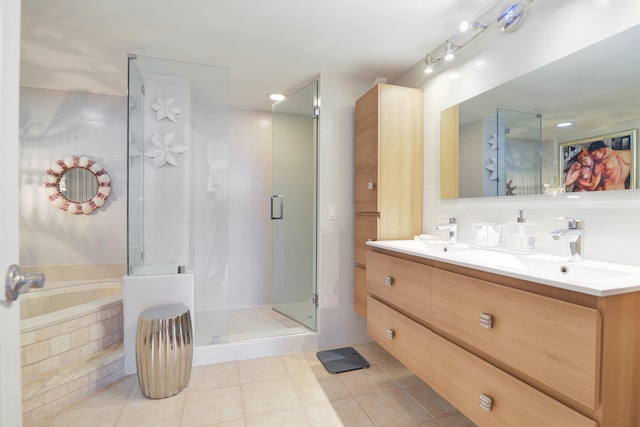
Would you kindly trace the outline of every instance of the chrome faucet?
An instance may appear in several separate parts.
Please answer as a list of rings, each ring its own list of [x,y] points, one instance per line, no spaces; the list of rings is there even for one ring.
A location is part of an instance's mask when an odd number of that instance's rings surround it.
[[[450,217],[448,222],[446,223],[439,224],[435,226],[435,230],[440,231],[445,230],[449,230],[449,244],[457,244],[457,219],[454,217]]]
[[[583,257],[583,250],[584,222],[581,220],[569,217],[558,217],[559,220],[568,220],[568,227],[566,228],[555,230],[550,233],[554,240],[559,240],[562,238],[566,238],[569,243],[569,261],[582,261]]]

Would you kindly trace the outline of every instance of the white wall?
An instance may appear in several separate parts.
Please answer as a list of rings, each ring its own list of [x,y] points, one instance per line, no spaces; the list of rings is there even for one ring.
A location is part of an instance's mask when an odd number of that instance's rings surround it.
[[[564,215],[577,217],[585,220],[585,258],[640,265],[640,246],[636,243],[640,232],[640,223],[637,219],[640,208],[640,190],[582,194],[579,199],[568,200],[564,197],[534,196],[441,200],[439,194],[439,131],[440,111],[502,83],[640,23],[640,4],[637,0],[601,1],[567,0],[537,0],[532,3],[522,26],[512,33],[501,33],[495,28],[491,28],[469,46],[460,52],[450,68],[420,83],[425,91],[425,143],[424,232],[435,234],[433,228],[445,215],[458,216],[460,224],[460,241],[470,241],[472,222],[507,222],[516,218],[516,208],[525,208],[527,219],[539,223],[538,240],[545,252],[560,255],[567,254],[567,242],[552,240],[548,234],[552,230],[567,225],[555,218]],[[395,83],[413,85],[423,77],[424,63],[420,62]],[[635,54],[636,46],[629,46],[629,55]]]
[[[126,169],[127,165],[126,128],[126,97],[22,87],[21,91],[20,108],[20,263],[24,265],[52,265],[126,263]],[[54,207],[45,194],[43,188],[45,173],[55,161],[73,154],[89,156],[102,165],[111,177],[112,192],[104,206],[89,215],[73,215]]]

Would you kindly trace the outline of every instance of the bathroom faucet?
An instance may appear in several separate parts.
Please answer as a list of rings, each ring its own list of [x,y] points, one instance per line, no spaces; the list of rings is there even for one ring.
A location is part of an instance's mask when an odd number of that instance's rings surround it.
[[[559,217],[558,220],[568,220],[568,227],[566,228],[555,230],[550,233],[554,240],[559,240],[562,238],[566,238],[569,243],[569,249],[570,253],[569,257],[569,261],[582,261],[583,257],[583,251],[582,247],[583,243],[584,227],[583,229],[584,222],[581,220],[569,217]]]
[[[435,228],[437,231],[448,230],[449,232],[449,244],[457,244],[457,219],[454,217],[450,217],[448,223],[444,223],[436,225]]]

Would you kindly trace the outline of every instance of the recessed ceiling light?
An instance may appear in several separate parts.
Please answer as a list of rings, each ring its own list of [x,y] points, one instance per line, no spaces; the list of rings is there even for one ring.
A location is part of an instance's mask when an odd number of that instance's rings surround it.
[[[573,122],[569,121],[564,121],[566,122],[562,122],[556,123],[556,127],[562,128],[567,127],[569,127],[573,125]]]
[[[271,93],[273,94],[269,94],[269,99],[270,99],[275,102],[284,100],[286,98],[283,94],[275,93]]]

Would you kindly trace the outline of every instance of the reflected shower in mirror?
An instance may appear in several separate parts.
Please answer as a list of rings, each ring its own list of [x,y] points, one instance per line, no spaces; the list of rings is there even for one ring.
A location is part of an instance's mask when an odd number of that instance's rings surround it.
[[[536,194],[542,192],[565,192],[565,172],[559,163],[561,147],[568,143],[640,128],[640,55],[631,54],[640,37],[640,26],[636,26],[558,60],[443,111],[441,130],[441,159],[448,167],[441,167],[441,197],[446,198]],[[503,137],[514,140],[538,140],[533,136],[540,131],[541,155],[535,159],[538,148],[529,141],[522,147],[516,148],[515,142],[511,145],[513,156],[509,154],[507,145],[501,154],[497,154],[485,156],[479,154],[493,143],[500,143]],[[500,126],[497,110],[517,112],[509,119],[517,118],[518,125]],[[506,181],[500,183],[501,165],[505,174],[513,177],[512,188],[507,185],[510,178],[505,175]],[[479,187],[482,181],[489,181],[490,192]],[[501,162],[501,158],[510,158],[511,166]],[[524,138],[515,135],[522,132],[528,134]],[[637,152],[631,162],[637,164]],[[493,171],[495,180],[488,179]],[[470,132],[475,134],[470,142]],[[478,155],[466,155],[475,151]],[[638,173],[632,179],[638,180]]]
[[[111,191],[110,177],[100,164],[86,156],[69,156],[55,162],[46,172],[44,188],[46,194],[55,207],[73,214],[89,214],[104,204]]]

